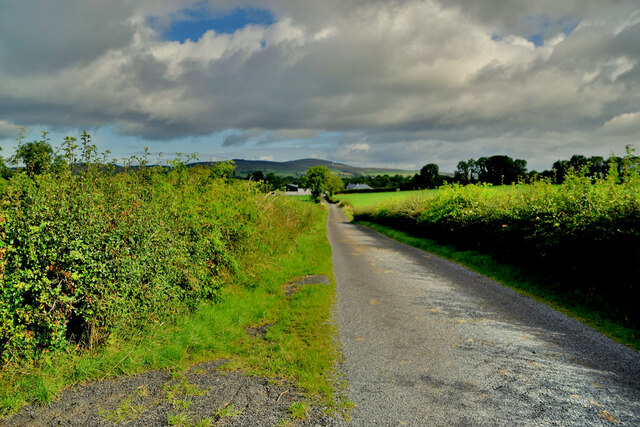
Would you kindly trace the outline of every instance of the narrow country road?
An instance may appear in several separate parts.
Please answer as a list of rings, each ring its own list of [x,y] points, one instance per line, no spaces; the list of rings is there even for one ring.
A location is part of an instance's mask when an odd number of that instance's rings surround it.
[[[349,224],[341,210],[331,204],[328,227],[338,292],[338,301],[335,315],[344,354],[344,373],[348,384],[347,395],[356,405],[350,421],[353,426],[556,425],[591,426],[640,425],[640,354],[608,339],[580,323],[456,264],[391,240],[365,227]]]

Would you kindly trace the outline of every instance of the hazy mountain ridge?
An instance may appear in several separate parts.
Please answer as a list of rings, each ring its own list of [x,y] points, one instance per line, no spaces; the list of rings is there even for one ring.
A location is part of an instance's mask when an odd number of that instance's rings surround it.
[[[236,176],[245,176],[250,173],[260,170],[266,175],[268,173],[273,173],[280,176],[300,176],[305,175],[307,170],[311,167],[316,166],[326,166],[333,172],[343,177],[366,175],[382,175],[386,174],[391,175],[399,174],[404,175],[413,175],[417,171],[397,169],[366,167],[356,167],[336,162],[320,159],[307,158],[283,162],[260,160],[233,159],[236,166]],[[209,165],[216,162],[199,162],[194,164]]]

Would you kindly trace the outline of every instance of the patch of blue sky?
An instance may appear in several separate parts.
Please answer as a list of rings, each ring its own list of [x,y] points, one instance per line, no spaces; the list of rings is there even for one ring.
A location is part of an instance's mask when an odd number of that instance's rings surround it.
[[[206,31],[212,30],[220,34],[233,34],[238,30],[250,25],[269,26],[275,22],[275,17],[269,10],[252,8],[240,8],[224,14],[214,14],[198,9],[190,9],[182,11],[180,18],[172,22],[169,27],[163,34],[164,39],[183,43],[188,39],[192,41],[198,41]]]
[[[567,17],[560,20],[559,19],[559,24],[561,25],[563,33],[567,36],[573,33],[573,32],[578,26],[581,22],[580,20],[574,18],[568,17]]]
[[[567,36],[571,34],[576,29],[580,22],[578,19],[569,16],[561,18],[555,21],[551,21],[546,15],[532,20],[537,28],[537,32],[527,38],[531,42],[537,47],[543,46],[546,38],[555,34],[561,31]]]

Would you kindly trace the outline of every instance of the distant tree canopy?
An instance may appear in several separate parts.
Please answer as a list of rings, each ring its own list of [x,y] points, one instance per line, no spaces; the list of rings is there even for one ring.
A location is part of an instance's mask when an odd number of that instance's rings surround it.
[[[288,184],[294,183],[299,184],[301,179],[291,176],[281,177],[272,172],[270,172],[265,175],[263,171],[259,170],[251,172],[247,175],[246,179],[256,182],[262,182],[264,191],[269,191],[284,190],[287,183]]]
[[[24,142],[24,131],[21,130],[17,139],[18,145],[15,155],[11,159],[13,164],[23,163],[29,176],[39,175],[46,171],[51,169],[58,170],[64,165],[64,159],[60,156],[55,155],[52,147],[49,142],[48,132],[42,130],[42,138],[40,141]]]
[[[476,160],[472,159],[465,161],[460,161],[457,166],[454,176],[454,180],[462,184],[466,184],[479,182],[484,183],[489,183],[494,185],[511,184],[517,182],[527,176],[527,164],[526,160],[520,159],[514,159],[505,155],[496,155],[489,157],[482,157]]]
[[[252,181],[258,182],[260,181],[264,181],[265,179],[263,172],[260,170],[258,170],[248,174],[247,178]]]
[[[581,175],[598,179],[609,177],[612,173],[619,180],[623,180],[629,175],[635,173],[640,173],[640,157],[634,154],[635,150],[630,146],[626,146],[626,154],[624,157],[612,156],[605,160],[602,156],[595,156],[587,157],[583,155],[574,155],[568,160],[558,160],[554,162],[551,170],[546,170],[539,173],[535,171],[531,171],[530,175],[533,179],[538,176],[549,179],[553,182],[559,184],[563,183],[569,174],[574,174]]]
[[[439,166],[433,163],[429,163],[421,168],[420,173],[415,175],[412,180],[412,184],[414,188],[436,188],[442,185],[443,179],[439,173]]]
[[[344,188],[344,183],[339,177],[331,172],[327,166],[315,166],[308,169],[304,182],[304,186],[310,189],[313,196],[318,202],[321,196],[325,191],[332,195],[338,192]]]

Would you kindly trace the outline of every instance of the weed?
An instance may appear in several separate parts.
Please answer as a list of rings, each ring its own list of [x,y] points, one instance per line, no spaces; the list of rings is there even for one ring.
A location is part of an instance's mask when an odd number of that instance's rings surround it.
[[[144,411],[142,405],[134,405],[132,401],[131,397],[126,397],[128,398],[123,399],[119,405],[113,410],[109,411],[105,411],[101,414],[108,420],[119,422],[128,421],[133,420],[139,417]]]
[[[215,421],[213,418],[209,417],[206,417],[202,419],[194,424],[194,427],[210,427],[215,425]]]
[[[241,410],[237,410],[234,404],[230,404],[232,405],[224,406],[224,407],[217,410],[214,414],[218,419],[227,418],[232,418],[237,416],[241,414],[242,412]]]
[[[187,400],[172,399],[172,404],[175,410],[176,409],[187,410],[193,403],[193,401]]]
[[[290,415],[293,420],[304,420],[307,416],[311,409],[311,405],[307,400],[292,403],[289,407],[289,411]]]
[[[178,412],[178,413],[171,412],[168,416],[168,420],[167,421],[169,426],[187,426],[191,425],[191,421],[187,413],[182,412]]]

